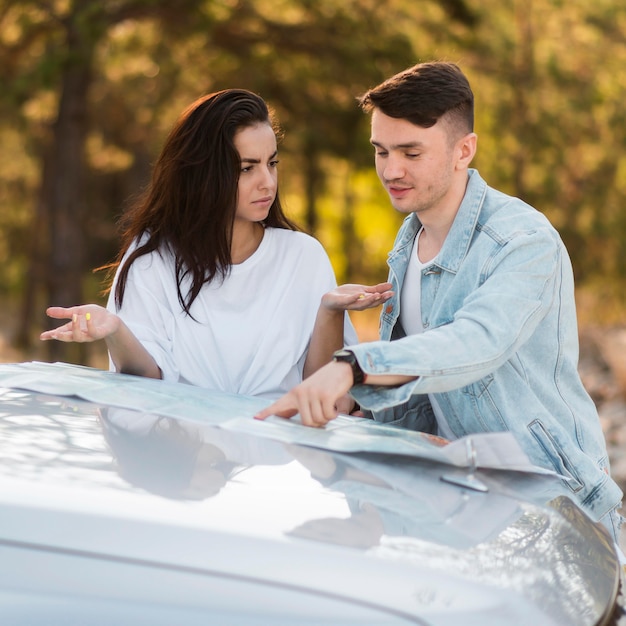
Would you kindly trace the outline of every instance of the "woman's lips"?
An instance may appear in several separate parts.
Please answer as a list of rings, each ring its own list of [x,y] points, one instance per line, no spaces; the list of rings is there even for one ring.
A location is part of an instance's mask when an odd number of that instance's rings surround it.
[[[257,205],[270,205],[273,201],[273,197],[269,196],[254,201],[253,204]]]

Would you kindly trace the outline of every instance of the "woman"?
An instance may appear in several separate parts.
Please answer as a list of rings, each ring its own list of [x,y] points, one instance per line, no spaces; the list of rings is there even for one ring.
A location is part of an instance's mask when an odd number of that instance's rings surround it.
[[[266,104],[259,96],[242,89],[229,89],[200,98],[183,113],[169,135],[153,172],[151,185],[123,220],[122,246],[116,262],[108,269],[115,272],[106,309],[93,304],[67,308],[52,307],[47,310],[49,317],[72,320],[58,328],[41,334],[42,340],[87,341],[106,339],[112,369],[122,372],[189,383],[216,390],[277,398],[331,359],[334,350],[357,340],[345,310],[361,310],[381,303],[391,296],[388,282],[373,287],[347,285],[337,288],[331,265],[320,243],[298,230],[283,213],[278,195],[276,130]]]

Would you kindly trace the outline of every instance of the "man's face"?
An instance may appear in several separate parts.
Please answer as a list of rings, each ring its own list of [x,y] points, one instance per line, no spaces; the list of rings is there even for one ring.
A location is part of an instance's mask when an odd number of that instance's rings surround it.
[[[403,213],[416,212],[422,221],[430,214],[447,209],[455,211],[459,206],[453,188],[453,181],[456,168],[457,149],[449,138],[446,125],[440,121],[430,128],[423,128],[403,119],[389,117],[376,108],[372,115],[371,132],[371,142],[375,149],[375,162],[377,174],[389,194],[391,202],[395,209]]]

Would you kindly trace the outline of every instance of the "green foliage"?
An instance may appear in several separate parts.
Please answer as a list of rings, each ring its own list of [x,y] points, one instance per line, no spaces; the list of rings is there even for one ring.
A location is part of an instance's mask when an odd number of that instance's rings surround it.
[[[546,213],[559,230],[571,254],[579,285],[600,275],[606,280],[623,281],[626,234],[622,207],[624,203],[624,150],[626,146],[625,111],[623,105],[626,82],[620,69],[626,60],[626,40],[623,35],[626,24],[626,12],[613,2],[588,3],[581,0],[564,3],[545,1],[524,5],[515,2],[511,11],[494,0],[482,4],[484,15],[475,37],[481,41],[471,58],[479,107],[478,121],[481,169],[491,183],[518,195]]]

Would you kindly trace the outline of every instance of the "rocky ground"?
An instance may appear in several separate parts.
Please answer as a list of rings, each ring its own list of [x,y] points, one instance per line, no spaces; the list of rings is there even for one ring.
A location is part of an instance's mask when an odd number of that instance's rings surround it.
[[[626,494],[626,328],[615,328],[613,329],[587,329],[581,335],[581,354],[579,368],[584,384],[596,403],[605,435],[611,463],[612,475]]]

